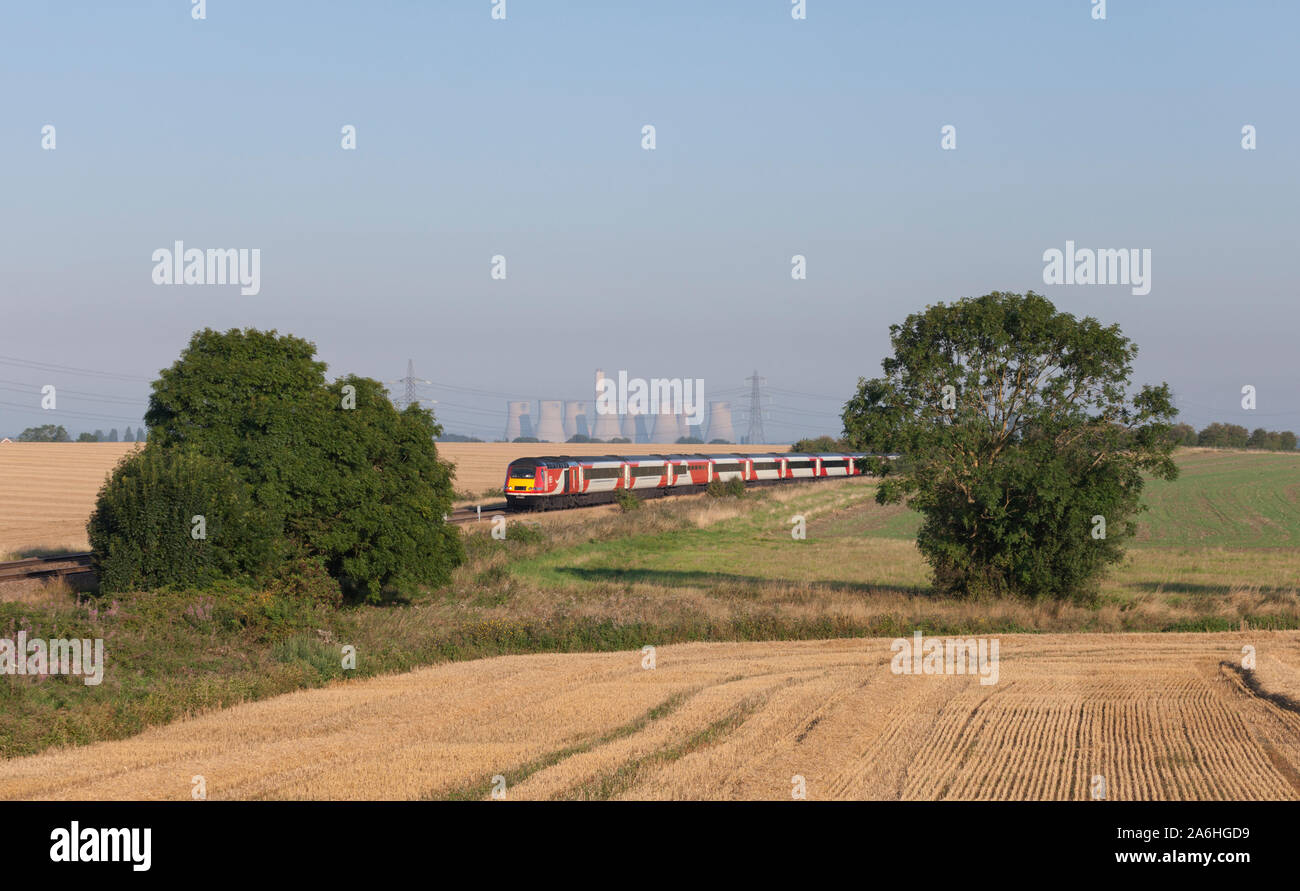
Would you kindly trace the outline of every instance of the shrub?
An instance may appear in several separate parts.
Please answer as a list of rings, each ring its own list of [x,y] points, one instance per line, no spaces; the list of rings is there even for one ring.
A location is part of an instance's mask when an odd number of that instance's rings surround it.
[[[258,578],[275,563],[278,519],[255,502],[251,488],[225,463],[190,449],[166,450],[147,448],[123,459],[100,491],[87,527],[102,593],[165,587],[201,586],[223,578]],[[196,526],[194,517],[202,517],[202,527]],[[200,528],[204,537],[194,537]]]
[[[726,481],[713,480],[707,485],[706,492],[710,497],[719,498],[732,497],[736,498],[743,497],[746,491],[744,481],[739,478],[733,478]]]
[[[292,600],[332,607],[341,606],[343,599],[342,585],[327,572],[322,560],[309,556],[303,549],[299,548],[278,567],[267,586],[267,592],[273,596],[284,597]]]
[[[625,512],[636,510],[640,508],[642,504],[642,499],[632,491],[624,489],[620,489],[615,491],[615,503]]]

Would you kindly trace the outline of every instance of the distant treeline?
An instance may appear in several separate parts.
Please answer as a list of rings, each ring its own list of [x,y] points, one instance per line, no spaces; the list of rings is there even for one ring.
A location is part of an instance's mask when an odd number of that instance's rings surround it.
[[[120,438],[117,428],[113,428],[106,434],[101,430],[97,430],[93,433],[81,432],[75,442],[145,442],[147,435],[146,428],[142,426],[134,433],[130,427],[126,427]],[[68,432],[62,425],[43,425],[25,429],[16,439],[21,442],[73,442]]]
[[[1215,422],[1210,424],[1198,433],[1190,424],[1182,423],[1172,426],[1170,436],[1177,445],[1198,447],[1256,449],[1276,451],[1288,451],[1297,449],[1297,433],[1290,431],[1270,431],[1258,427],[1252,432],[1239,425]]]
[[[1295,450],[1297,446],[1297,434],[1291,431],[1269,431],[1259,427],[1250,433],[1243,426],[1215,422],[1198,432],[1190,424],[1182,423],[1173,426],[1168,434],[1175,444],[1182,446],[1193,446],[1217,448],[1235,448],[1280,451]],[[827,435],[815,438],[805,438],[794,443],[790,451],[809,453],[851,451],[850,445],[843,439],[837,439]]]

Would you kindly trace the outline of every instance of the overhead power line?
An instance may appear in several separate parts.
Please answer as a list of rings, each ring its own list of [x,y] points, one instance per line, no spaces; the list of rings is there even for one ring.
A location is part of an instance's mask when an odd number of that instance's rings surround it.
[[[80,368],[52,363],[28,360],[7,356],[0,356],[0,364],[24,367],[45,371],[79,375],[95,376],[110,379],[138,382],[150,382],[152,379],[91,369]]]

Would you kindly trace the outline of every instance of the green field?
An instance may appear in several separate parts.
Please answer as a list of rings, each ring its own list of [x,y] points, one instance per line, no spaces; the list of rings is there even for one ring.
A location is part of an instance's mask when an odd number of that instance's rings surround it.
[[[924,594],[929,590],[927,567],[912,543],[920,518],[904,507],[876,505],[873,484],[856,482],[828,489],[811,486],[785,503],[770,498],[735,518],[704,527],[610,540],[595,540],[547,554],[511,570],[535,585],[560,587],[618,580],[666,587],[750,586],[767,590],[810,585],[848,592]],[[1102,584],[1103,603],[1130,607],[1156,594],[1170,607],[1184,607],[1187,596],[1293,598],[1300,583],[1300,455],[1192,449],[1178,452],[1179,480],[1150,482],[1146,491],[1147,510],[1139,517],[1139,532],[1124,562],[1111,570]],[[798,512],[808,516],[807,540],[792,540],[788,518]]]
[[[1208,547],[1242,549],[1289,548],[1300,561],[1300,454],[1202,449],[1185,449],[1176,454],[1181,476],[1175,481],[1151,480],[1143,495],[1150,510],[1142,515],[1137,544],[1144,547]]]

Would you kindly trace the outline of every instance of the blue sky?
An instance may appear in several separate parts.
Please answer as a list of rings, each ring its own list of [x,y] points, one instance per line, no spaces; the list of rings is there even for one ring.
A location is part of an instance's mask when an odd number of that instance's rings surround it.
[[[765,426],[772,440],[838,430],[837,411],[859,376],[877,375],[891,324],[928,304],[998,290],[1039,290],[1068,311],[1117,323],[1141,346],[1136,381],[1170,381],[1190,422],[1300,429],[1299,296],[1292,264],[1297,242],[1300,70],[1293,58],[1300,8],[1288,3],[1108,2],[1106,21],[1093,21],[1091,0],[983,3],[807,1],[807,20],[793,21],[788,0],[634,2],[507,0],[507,20],[490,19],[491,0],[369,3],[209,0],[206,21],[192,20],[189,0],[6,4],[0,14],[0,295],[0,433],[55,421],[74,431],[139,423],[150,380],[200,327],[273,327],[313,340],[332,370],[395,380],[412,357],[448,430],[493,437],[504,427],[503,397],[588,398],[593,370],[704,379],[707,399],[729,396],[756,367],[776,389],[823,399],[774,394]],[[260,248],[263,286],[255,297],[231,287],[154,286],[151,252],[179,240],[194,248]],[[1093,248],[1150,248],[1153,290],[1143,297],[1122,286],[1045,286],[1042,253],[1069,240]],[[43,383],[66,390],[55,413],[37,409]],[[808,257],[808,280],[791,280],[790,257]],[[489,278],[492,255],[507,256],[508,280]],[[1258,388],[1258,410],[1240,410],[1242,385]],[[342,125],[357,126],[358,150],[340,149]],[[940,127],[957,127],[957,150],[940,150]],[[1258,150],[1241,149],[1242,125],[1257,127]],[[642,125],[657,127],[657,150],[641,150]],[[57,127],[57,149],[41,150],[43,125]]]

